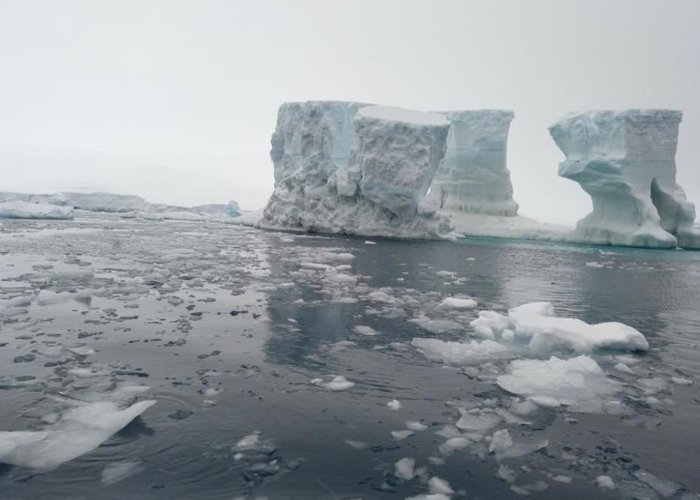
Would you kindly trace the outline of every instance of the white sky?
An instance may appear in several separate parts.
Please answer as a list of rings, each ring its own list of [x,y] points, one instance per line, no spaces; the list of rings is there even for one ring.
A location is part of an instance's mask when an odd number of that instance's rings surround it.
[[[588,212],[591,203],[577,184],[557,177],[557,164],[564,158],[548,135],[547,126],[571,110],[638,107],[666,107],[684,110],[677,159],[679,181],[692,201],[700,204],[700,0],[483,0],[278,0],[225,1],[127,0],[0,0],[0,190],[39,192],[75,189],[108,191],[142,195],[150,201],[188,205],[237,199],[247,210],[263,206],[273,186],[272,168],[268,141],[275,125],[277,107],[284,101],[318,99],[358,100],[425,110],[492,108],[514,109],[509,146],[509,166],[521,212],[543,220],[572,223]]]

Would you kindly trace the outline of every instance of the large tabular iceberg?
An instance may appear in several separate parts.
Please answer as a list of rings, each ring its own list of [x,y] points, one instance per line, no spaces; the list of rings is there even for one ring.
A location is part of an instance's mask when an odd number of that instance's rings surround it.
[[[425,197],[436,170],[445,153],[449,122],[441,115],[352,102],[312,101],[300,103],[285,103],[280,107],[276,130],[273,135],[271,155],[275,174],[275,189],[259,223],[261,227],[334,233],[412,238],[437,238],[447,236],[451,231],[450,222],[425,203]]]
[[[515,216],[519,206],[513,199],[513,189],[510,179],[510,174],[506,166],[508,131],[514,115],[512,111],[498,110],[474,110],[472,111],[452,111],[442,113],[450,122],[446,153],[435,176],[431,188],[431,196],[439,200],[441,209],[450,212],[474,213],[501,216]]]
[[[577,226],[578,239],[591,243],[666,248],[678,246],[688,248],[700,248],[700,232],[694,228],[695,210],[676,181],[675,157],[679,124],[683,114],[679,111],[651,109],[639,110],[583,112],[568,115],[550,127],[550,133],[567,158],[559,166],[559,175],[577,181],[592,198],[593,212],[579,222]]]

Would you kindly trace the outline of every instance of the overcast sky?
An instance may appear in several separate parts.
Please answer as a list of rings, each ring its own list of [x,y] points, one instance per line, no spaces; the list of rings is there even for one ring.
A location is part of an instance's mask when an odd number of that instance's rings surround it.
[[[284,101],[319,99],[358,100],[423,110],[494,108],[513,109],[516,116],[511,128],[508,163],[521,213],[544,220],[573,223],[590,210],[590,201],[577,184],[557,177],[557,164],[564,158],[548,134],[547,126],[571,110],[641,107],[665,107],[684,110],[677,159],[679,180],[691,201],[700,202],[700,0],[529,0],[497,1],[397,0],[161,1],[137,0],[0,0],[0,190],[43,192],[76,189],[140,194],[150,201],[187,205],[238,200],[244,209],[263,207],[274,184],[268,142],[275,125],[277,108]]]

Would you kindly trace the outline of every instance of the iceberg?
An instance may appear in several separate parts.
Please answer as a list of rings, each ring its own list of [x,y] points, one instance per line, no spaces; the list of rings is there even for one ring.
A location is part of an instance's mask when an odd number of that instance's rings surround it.
[[[684,191],[677,183],[675,158],[679,125],[682,118],[682,112],[663,109],[632,109],[621,111],[594,111],[574,113],[566,116],[550,127],[550,134],[567,158],[559,165],[559,175],[577,182],[592,198],[593,212],[577,223],[576,238],[588,243],[663,248],[679,247],[700,249],[700,231],[694,227],[695,208],[686,198]]]
[[[9,219],[73,219],[73,209],[68,207],[63,207],[45,203],[37,203],[18,200],[12,201],[0,202],[0,219],[4,218]]]
[[[42,431],[8,431],[0,432],[0,463],[39,469],[52,469],[66,462],[91,451],[99,446],[111,436],[123,428],[157,402],[153,400],[146,400],[135,403],[122,411],[113,401],[101,401],[90,403],[73,408],[64,413],[58,422]]]
[[[445,156],[441,162],[431,186],[431,196],[439,200],[441,209],[450,213],[472,213],[502,216],[516,216],[519,206],[513,199],[513,189],[506,163],[508,131],[514,115],[512,111],[500,110],[441,111],[450,123]]]
[[[449,122],[441,115],[360,103],[328,101],[312,101],[297,103],[285,103],[279,109],[277,126],[272,138],[271,157],[274,165],[275,187],[258,227],[314,232],[409,238],[442,238],[448,236],[452,229],[448,219],[436,213],[436,208],[425,202],[425,196],[445,151]]]

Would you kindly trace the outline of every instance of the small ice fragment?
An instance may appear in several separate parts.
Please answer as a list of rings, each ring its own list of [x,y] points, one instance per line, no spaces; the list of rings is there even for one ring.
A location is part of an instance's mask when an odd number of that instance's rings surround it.
[[[623,373],[632,374],[634,374],[634,372],[629,366],[624,363],[620,362],[615,365],[614,368],[619,371]]]
[[[414,433],[414,432],[410,430],[403,430],[399,431],[391,431],[391,434],[394,439],[399,440],[403,440],[415,434]]]
[[[472,299],[453,297],[447,297],[441,301],[440,306],[444,308],[457,309],[473,309],[477,307],[477,302]]]
[[[397,410],[401,409],[403,405],[402,404],[399,400],[393,399],[387,403],[387,406],[392,410]]]
[[[340,375],[335,377],[329,382],[323,385],[327,388],[332,391],[341,391],[349,389],[355,385],[355,383],[348,381],[344,376]]]
[[[600,488],[607,489],[615,489],[615,484],[611,477],[606,475],[601,475],[596,478],[596,483]]]
[[[686,378],[682,377],[675,376],[670,378],[671,382],[677,385],[690,385],[693,383],[691,379]]]
[[[519,495],[523,496],[527,496],[531,493],[529,491],[521,487],[514,485],[513,484],[510,488],[513,492]]]
[[[374,336],[379,335],[377,331],[371,327],[364,325],[357,325],[353,328],[355,332],[361,335],[368,336]]]
[[[513,446],[513,442],[509,433],[508,429],[502,429],[495,432],[492,437],[488,449],[490,453],[503,453],[508,449]]]
[[[496,426],[502,420],[497,414],[484,410],[475,410],[467,411],[460,409],[462,414],[461,418],[457,421],[456,426],[463,431],[476,432],[484,432]]]
[[[557,408],[561,406],[561,402],[557,399],[549,396],[539,395],[535,395],[537,396],[532,396],[527,398],[532,402],[538,406],[545,408]]]
[[[428,429],[428,426],[417,421],[407,421],[406,423],[406,427],[411,430],[421,432],[419,431],[424,431]]]
[[[451,453],[456,450],[463,449],[470,445],[470,440],[465,437],[462,436],[458,437],[453,437],[446,440],[439,448],[440,452],[447,455]]]
[[[259,433],[257,432],[252,433],[252,434],[245,436],[238,441],[236,445],[235,444],[236,449],[253,449],[258,444],[259,440]]]
[[[325,382],[320,378],[315,378],[310,381],[311,384],[321,386],[327,389],[335,392],[349,389],[355,385],[354,382],[348,381],[344,376],[340,375],[335,377],[329,382]]]
[[[430,493],[435,494],[453,495],[455,493],[447,481],[436,476],[433,476],[428,483]]]
[[[499,478],[509,483],[513,483],[516,479],[516,474],[514,470],[510,467],[506,465],[500,465],[497,472]]]
[[[573,481],[571,476],[564,475],[558,474],[560,475],[555,475],[551,477],[552,480],[558,482],[569,484]]]
[[[415,459],[406,457],[408,458],[403,458],[395,463],[395,474],[398,478],[406,480],[411,480],[414,476]]]
[[[345,440],[345,443],[349,446],[355,449],[365,449],[369,448],[369,444],[361,441],[349,440]]]
[[[117,463],[106,465],[101,474],[101,484],[105,486],[111,485],[123,480],[140,471],[140,462],[117,462]]]

